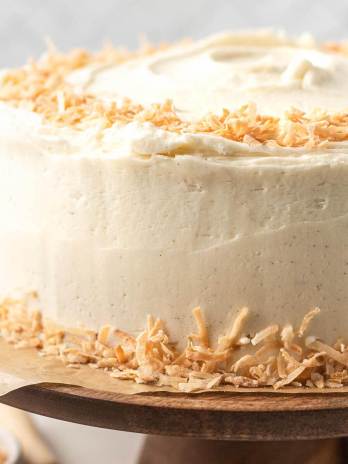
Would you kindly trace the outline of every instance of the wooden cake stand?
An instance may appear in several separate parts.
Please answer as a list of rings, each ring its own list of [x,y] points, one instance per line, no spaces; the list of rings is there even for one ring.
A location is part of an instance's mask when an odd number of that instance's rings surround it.
[[[172,463],[254,463],[289,463],[332,464],[344,462],[344,440],[338,438],[348,435],[348,393],[326,393],[278,394],[270,392],[242,393],[208,393],[191,395],[160,393],[125,395],[96,391],[78,387],[56,384],[41,384],[20,388],[0,398],[3,403],[35,413],[82,424],[126,431],[138,432],[157,436],[148,438],[139,462],[143,464]]]

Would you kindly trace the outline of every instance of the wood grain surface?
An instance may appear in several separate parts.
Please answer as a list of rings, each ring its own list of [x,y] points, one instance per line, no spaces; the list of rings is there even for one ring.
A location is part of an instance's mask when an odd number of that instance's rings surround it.
[[[271,392],[241,393],[211,393],[190,395],[161,393],[151,394],[121,395],[65,385],[51,384],[42,384],[18,389],[0,398],[1,402],[39,414],[72,422],[113,429],[151,434],[221,440],[292,440],[334,438],[348,435],[348,393],[324,393],[276,394]]]
[[[256,442],[224,441],[189,439],[168,437],[148,436],[137,464],[181,464],[185,463],[196,464],[290,464],[343,464],[348,462],[343,439],[313,440],[307,440],[300,443],[293,441]]]

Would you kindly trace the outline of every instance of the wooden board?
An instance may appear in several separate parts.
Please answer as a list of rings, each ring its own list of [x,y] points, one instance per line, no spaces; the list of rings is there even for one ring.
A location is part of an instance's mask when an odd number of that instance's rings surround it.
[[[23,387],[0,398],[1,402],[26,410],[43,415],[77,423],[113,429],[151,434],[225,440],[289,440],[330,438],[348,435],[348,393],[275,394],[271,392],[263,393],[208,393],[197,395],[172,394],[164,393],[128,395],[121,395],[85,389],[80,387],[52,384],[42,384],[35,386]]]

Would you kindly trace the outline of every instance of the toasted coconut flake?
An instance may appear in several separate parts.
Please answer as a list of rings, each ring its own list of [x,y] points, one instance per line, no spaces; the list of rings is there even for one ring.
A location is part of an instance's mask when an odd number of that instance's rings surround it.
[[[97,366],[100,368],[113,368],[118,366],[118,361],[116,357],[112,357],[108,358],[104,358],[100,360],[97,362]]]
[[[300,388],[304,385],[299,381],[294,381],[289,385],[293,387],[295,387]]]
[[[208,383],[203,380],[197,380],[199,381],[191,382],[182,382],[178,384],[178,390],[185,393],[189,393],[198,391],[203,390],[205,390],[206,384]]]
[[[321,389],[325,387],[325,383],[324,378],[321,374],[314,372],[311,375],[311,380],[312,382],[317,388]]]
[[[292,356],[285,349],[281,348],[280,351],[280,353],[286,362],[287,364],[287,369],[293,370],[294,369],[300,366],[300,362],[298,361]]]
[[[335,371],[331,373],[329,381],[330,380],[342,382],[346,382],[348,378],[348,371],[345,369],[341,370],[343,371]]]
[[[114,369],[110,374],[111,377],[126,380],[135,380],[137,376],[137,371],[135,370],[130,369],[120,370]]]
[[[127,346],[128,344],[134,347],[135,347],[136,343],[136,339],[131,335],[121,330],[117,329],[114,332],[115,336],[119,338],[124,341],[124,342]]]
[[[223,379],[224,376],[223,375],[219,375],[209,379],[211,380],[207,383],[206,388],[207,390],[218,387],[221,383]]]
[[[64,364],[70,368],[79,368],[83,364],[95,369],[102,369],[115,378],[131,380],[138,383],[149,383],[161,386],[167,386],[186,392],[209,390],[226,385],[243,388],[251,388],[263,386],[272,386],[276,389],[287,386],[326,388],[340,388],[348,383],[348,352],[343,341],[339,340],[331,347],[311,336],[304,340],[299,336],[300,344],[295,343],[295,335],[291,326],[285,326],[279,331],[275,325],[261,331],[254,337],[260,346],[255,353],[243,354],[244,346],[240,336],[248,311],[241,311],[228,335],[219,339],[216,350],[208,346],[208,332],[200,309],[194,310],[199,332],[195,337],[189,336],[187,347],[179,356],[165,331],[161,320],[148,317],[145,330],[136,338],[124,332],[115,330],[110,326],[104,326],[97,332],[85,329],[65,329],[46,322],[38,310],[28,310],[28,304],[32,305],[32,297],[21,300],[7,299],[0,303],[0,335],[16,347],[35,347],[41,356],[52,356],[60,358]],[[114,335],[120,340],[120,344],[113,343]],[[238,353],[239,357],[232,364],[232,358]],[[194,344],[192,338],[199,343]],[[247,348],[252,351],[253,346]]]
[[[248,354],[243,356],[239,359],[232,365],[231,370],[236,373],[247,369],[253,366],[257,366],[262,363],[266,361],[265,356],[268,356],[270,352],[273,352],[279,350],[279,345],[275,342],[267,342],[253,354]]]
[[[193,334],[192,333],[191,338],[198,341],[203,347],[207,347],[209,346],[209,342],[208,333],[207,327],[203,317],[202,312],[200,307],[195,307],[192,312],[197,324],[198,330],[198,334]]]
[[[154,324],[154,320],[152,315],[148,315],[147,318],[147,332],[150,334]]]
[[[195,123],[181,119],[177,114],[170,101],[152,104],[146,108],[127,99],[120,105],[102,99],[74,87],[68,83],[67,76],[74,71],[90,66],[100,67],[120,64],[136,57],[155,53],[165,47],[146,47],[132,53],[109,46],[99,53],[91,54],[84,50],[74,50],[66,55],[50,47],[44,58],[31,62],[24,67],[6,72],[0,79],[0,101],[16,107],[25,108],[41,115],[45,122],[58,126],[69,126],[78,129],[83,129],[91,125],[100,127],[104,130],[116,124],[127,124],[133,121],[148,123],[165,130],[177,133],[199,133],[223,137],[227,139],[245,143],[253,147],[263,145],[273,147],[304,147],[308,149],[325,146],[328,142],[348,141],[348,119],[346,113],[338,113],[328,114],[322,111],[304,112],[294,108],[278,117],[258,113],[256,105],[252,103],[245,105],[234,111],[223,109],[220,114],[208,114]],[[330,51],[337,50],[344,54],[346,46],[328,45]]]
[[[256,334],[251,340],[252,345],[257,345],[267,339],[273,335],[275,335],[279,330],[279,326],[275,324],[267,327],[264,329],[256,333]]]
[[[285,347],[286,344],[289,347],[292,343],[294,339],[295,335],[294,333],[293,326],[289,324],[288,324],[283,327],[283,328],[280,335],[282,341]]]
[[[297,335],[301,338],[307,330],[311,322],[320,312],[320,308],[316,307],[310,311],[305,315],[301,324],[298,330]]]
[[[247,377],[232,374],[230,375],[226,375],[223,381],[227,384],[231,384],[237,387],[256,388],[260,386],[258,381],[254,379],[251,379]]]
[[[338,351],[326,344],[318,340],[311,341],[311,338],[308,344],[306,345],[313,350],[325,353],[325,354],[333,359],[337,362],[343,365],[348,366],[348,353],[342,353]]]
[[[277,357],[277,364],[278,376],[282,379],[286,378],[288,374],[286,369],[287,367],[287,366],[286,362],[282,353],[279,353]]]
[[[217,351],[222,351],[226,350],[230,348],[237,343],[246,321],[249,314],[249,310],[247,307],[243,307],[238,314],[228,334],[224,336],[219,339]],[[250,340],[245,337],[243,338],[249,340],[245,344],[249,343]],[[240,343],[240,338],[239,341]]]
[[[160,374],[159,375],[157,383],[158,386],[167,386],[172,387],[178,389],[178,384],[183,382],[183,378],[182,377],[168,376],[170,375]]]
[[[308,358],[304,359],[302,362],[306,367],[310,367],[312,368],[322,366],[324,362],[324,356],[325,358],[326,354],[325,352],[319,352],[313,355]],[[320,359],[321,358],[323,359],[321,362]]]
[[[162,326],[162,322],[158,317],[155,322],[154,322],[152,327],[150,331],[148,329],[148,335],[149,339],[155,337],[155,336],[160,330]]]
[[[342,388],[344,386],[341,382],[337,382],[332,380],[327,380],[325,383],[325,387],[330,388]]]
[[[229,354],[229,350],[224,350],[226,351],[220,352],[214,351],[210,349],[203,349],[198,346],[192,346],[186,349],[186,358],[195,361],[213,361],[215,362],[220,361],[224,361],[228,358]]]
[[[102,327],[101,328],[98,333],[98,342],[102,344],[103,345],[107,345],[109,340],[109,338],[111,331],[111,327],[110,325],[106,325]]]
[[[243,346],[247,345],[251,343],[251,339],[249,337],[245,336],[244,336],[240,338],[239,338],[236,344],[238,346]]]
[[[127,357],[124,350],[121,345],[117,345],[114,349],[115,357],[116,357],[119,364],[123,364],[127,362]]]
[[[172,364],[165,366],[165,372],[168,376],[175,377],[180,377],[185,378],[189,375],[189,371],[186,367],[179,365],[175,364]]]
[[[178,384],[178,388],[180,391],[188,393],[198,391],[209,390],[216,387],[220,385],[223,378],[223,375],[214,375],[204,379],[191,377],[189,378],[188,382],[182,383],[184,382]]]
[[[302,365],[300,365],[295,369],[285,378],[276,382],[274,385],[274,389],[276,389],[276,390],[289,384],[290,384],[296,379],[305,371],[306,367]]]
[[[232,367],[232,371],[236,373],[243,369],[251,367],[256,364],[258,358],[254,355],[250,355],[248,354],[243,356],[238,360],[236,361]]]

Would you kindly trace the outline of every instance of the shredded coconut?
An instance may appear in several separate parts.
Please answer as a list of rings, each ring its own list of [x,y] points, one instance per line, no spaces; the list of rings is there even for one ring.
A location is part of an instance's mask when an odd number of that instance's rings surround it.
[[[181,119],[176,112],[171,101],[156,103],[146,107],[126,99],[118,104],[113,101],[106,101],[92,94],[75,89],[66,79],[71,72],[92,65],[107,66],[111,64],[119,64],[145,54],[153,54],[168,46],[152,47],[148,45],[141,50],[132,53],[121,49],[116,49],[110,46],[95,54],[82,50],[74,50],[67,54],[63,54],[51,47],[40,60],[31,62],[21,68],[8,71],[0,78],[0,100],[12,106],[25,108],[41,115],[47,123],[62,126],[70,126],[82,130],[89,126],[98,124],[103,129],[109,128],[116,124],[126,124],[133,121],[150,123],[156,127],[172,132],[209,134],[255,146],[262,144],[274,147],[304,147],[309,148],[320,147],[329,142],[336,142],[348,140],[348,113],[335,113],[331,114],[318,110],[307,113],[295,108],[285,112],[281,117],[259,114],[255,104],[247,104],[234,111],[223,109],[220,114],[208,114],[199,121],[194,122]],[[327,51],[347,53],[347,45],[325,45]]]
[[[303,336],[310,324],[313,318],[319,314],[320,313],[320,309],[316,307],[307,313],[302,322],[298,330],[298,336],[301,337]]]
[[[303,334],[318,310],[312,311],[305,315],[297,333],[289,323],[281,328],[275,324],[259,331],[252,339],[252,343],[241,344],[240,340],[247,337],[241,337],[241,333],[246,324],[249,311],[245,308],[241,309],[227,334],[221,337],[215,345],[210,344],[208,329],[200,308],[195,308],[192,312],[197,325],[197,333],[189,335],[186,348],[180,353],[170,340],[162,321],[148,316],[144,330],[136,337],[108,325],[102,326],[98,332],[82,328],[66,329],[45,321],[38,309],[30,309],[36,304],[37,294],[30,294],[20,300],[7,298],[0,303],[0,335],[17,348],[35,348],[40,356],[51,356],[59,358],[68,368],[79,369],[83,364],[95,369],[102,369],[114,378],[171,387],[182,392],[190,392],[210,390],[229,385],[240,388],[251,388],[271,386],[275,389],[290,386],[317,388],[340,388],[348,383],[348,347],[339,339],[335,345],[330,346],[312,336],[303,339]]]

